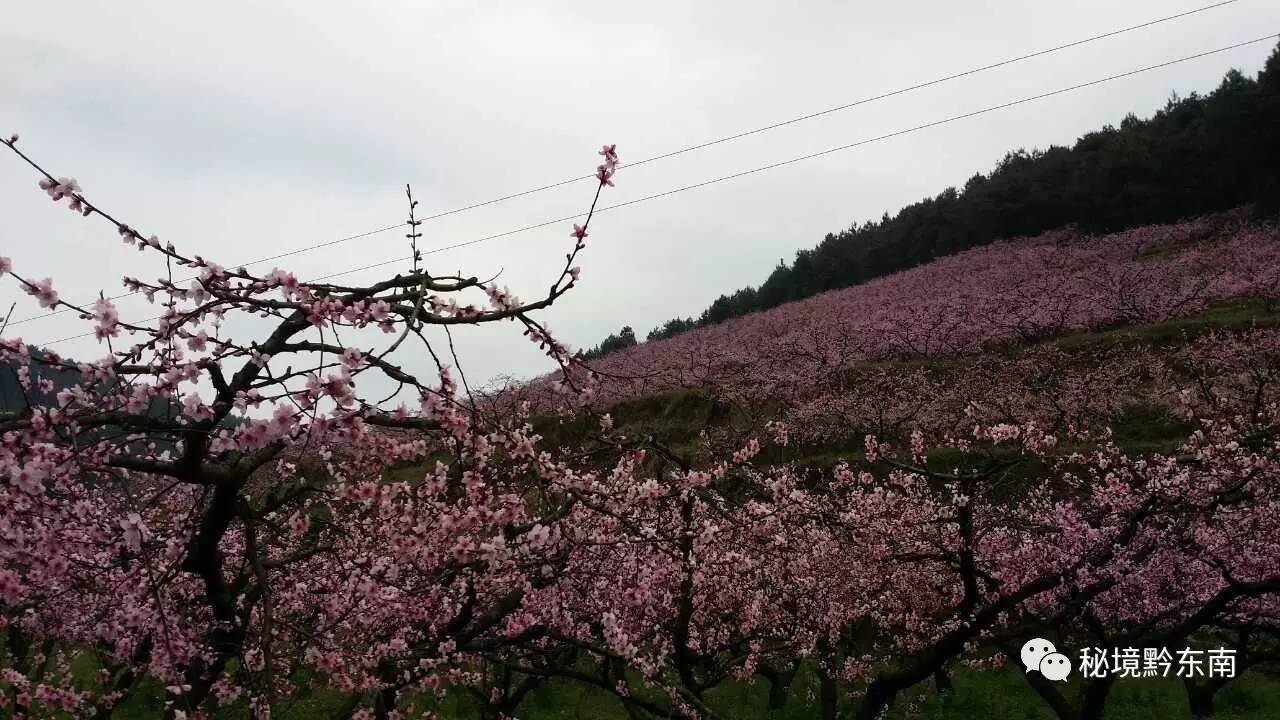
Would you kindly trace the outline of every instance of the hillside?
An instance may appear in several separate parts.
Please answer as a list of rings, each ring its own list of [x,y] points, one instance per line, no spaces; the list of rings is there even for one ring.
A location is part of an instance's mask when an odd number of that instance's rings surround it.
[[[1004,238],[1031,237],[1072,223],[1083,231],[1104,233],[1252,205],[1261,216],[1273,215],[1280,206],[1280,82],[1280,48],[1255,78],[1228,71],[1220,86],[1210,94],[1171,98],[1166,106],[1144,120],[1129,114],[1118,127],[1108,126],[1079,138],[1072,146],[1010,151],[989,174],[975,174],[962,188],[950,188],[890,215],[826,235],[815,247],[798,251],[791,263],[781,262],[760,285],[723,294],[697,317],[671,319],[647,334],[651,341],[870,280]],[[634,336],[620,331],[590,351],[592,357],[635,342]]]
[[[1089,330],[1121,323],[1149,323],[1199,312],[1215,301],[1250,298],[1274,299],[1280,291],[1280,236],[1273,224],[1251,222],[1239,211],[1174,224],[1154,225],[1096,236],[1074,228],[996,242],[849,288],[834,291],[669,338],[625,348],[591,363],[591,367],[607,375],[598,392],[606,402],[681,388],[699,388],[742,401],[795,400],[858,361],[976,352],[994,344],[1038,339],[1069,331]]]
[[[57,392],[78,384],[81,380],[81,375],[73,370],[37,364],[21,373],[18,365],[7,363],[0,367],[0,412],[12,412],[22,410],[29,406],[48,406],[55,403]]]

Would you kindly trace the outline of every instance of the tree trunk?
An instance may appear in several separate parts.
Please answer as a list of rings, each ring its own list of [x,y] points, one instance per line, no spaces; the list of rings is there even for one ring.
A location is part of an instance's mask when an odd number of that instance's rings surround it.
[[[391,713],[395,711],[398,693],[397,688],[388,686],[383,688],[377,695],[375,701],[374,712],[376,720],[389,720]]]
[[[1085,689],[1082,707],[1079,715],[1082,720],[1103,720],[1106,700],[1115,680],[1113,675],[1098,679],[1091,679]]]
[[[1191,715],[1197,718],[1213,717],[1215,710],[1214,703],[1217,692],[1228,683],[1229,678],[1223,677],[1208,678],[1205,682],[1198,683],[1189,678],[1184,678],[1184,683]]]
[[[951,693],[954,689],[952,679],[945,667],[941,667],[934,671],[934,680],[936,691],[940,694]]]
[[[781,681],[775,681],[770,683],[768,701],[768,707],[772,714],[776,715],[784,709],[787,703],[789,695],[789,686]]]
[[[1186,687],[1191,715],[1197,718],[1205,718],[1214,716],[1214,705],[1215,689],[1210,687],[1196,685],[1192,683],[1187,683]]]
[[[873,680],[867,689],[860,707],[856,715],[857,720],[882,720],[887,714],[897,694],[897,690],[892,689],[878,680]]]
[[[20,627],[14,624],[9,624],[6,629],[6,642],[11,668],[25,675],[29,666],[28,657],[28,652],[30,648],[30,641]],[[3,704],[13,709],[12,715],[18,715],[20,710],[26,710],[18,704],[19,691],[17,685],[10,687],[8,701]]]
[[[837,720],[839,695],[837,681],[824,671],[820,670],[820,704],[822,720]]]
[[[1022,663],[1017,649],[1002,646],[1001,650],[1015,668],[1021,671],[1026,682],[1049,707],[1059,720],[1080,720],[1080,714],[1073,705],[1062,693],[1056,683],[1045,678],[1038,672],[1026,672],[1026,668]]]
[[[792,663],[780,669],[762,663],[757,669],[757,673],[764,677],[769,683],[768,707],[770,717],[781,717],[789,700],[791,687],[799,668],[799,663]]]

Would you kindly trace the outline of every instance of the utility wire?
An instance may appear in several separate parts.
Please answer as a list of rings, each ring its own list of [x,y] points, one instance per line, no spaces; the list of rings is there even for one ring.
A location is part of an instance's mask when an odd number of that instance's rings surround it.
[[[890,98],[1072,48],[1234,4],[1240,0],[1225,0],[1220,2],[1095,35],[1082,39],[970,69],[821,110],[783,120],[767,125],[714,139],[629,163],[618,164],[619,169],[636,167],[714,146]],[[525,196],[592,178],[595,174],[586,174],[429,216],[423,220],[431,220]]]
[[[596,209],[597,214],[774,169],[846,150],[852,149],[908,134],[1067,93],[1213,55],[1278,38],[1280,34],[1272,34],[1258,38],[1114,75],[1027,97],[899,130],[870,138],[742,171]],[[433,249],[422,254],[431,254],[473,245],[527,231],[565,222],[580,217],[581,213],[545,221],[496,234]],[[403,261],[407,257],[398,257],[393,259],[321,276],[316,280],[324,280]]]
[[[1225,0],[1220,2],[1095,35],[1089,37],[959,72],[832,107],[787,119],[767,125],[681,148],[627,164],[620,164],[618,168],[631,168],[663,160],[861,106],[1072,48],[1234,4],[1241,0]],[[592,178],[594,174],[586,174],[427,216],[422,221],[434,220],[553,189]],[[311,252],[404,227],[406,223],[398,223],[321,243],[300,247],[235,265],[245,267]],[[71,311],[65,308],[48,313],[19,319],[9,324],[15,326],[48,318]],[[549,223],[531,226],[485,239],[491,239],[544,226]],[[138,293],[131,292],[109,297],[118,300]],[[378,267],[383,264],[376,264],[367,267]]]
[[[1095,86],[1159,69],[1219,54],[1262,42],[1280,38],[1280,33],[1272,33],[1261,37],[1081,83],[960,114],[777,162],[596,209],[595,214],[606,212],[790,165],[842,151],[856,148],[970,118]],[[428,255],[468,246],[572,220],[581,217],[581,212],[573,215],[552,219],[496,234],[433,249],[422,253]],[[376,263],[343,270],[315,278],[308,282],[316,282],[410,260],[412,256],[401,256]],[[49,341],[45,346],[90,336],[90,332]]]

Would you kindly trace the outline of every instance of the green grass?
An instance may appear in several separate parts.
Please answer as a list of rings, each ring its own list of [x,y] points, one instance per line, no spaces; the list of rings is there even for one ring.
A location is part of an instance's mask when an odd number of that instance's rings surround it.
[[[954,690],[941,695],[927,682],[900,697],[889,717],[898,720],[1054,720],[1052,711],[1012,666],[998,670],[960,668],[953,674]],[[707,693],[708,706],[725,718],[736,720],[799,720],[819,717],[817,680],[812,673],[801,673],[797,678],[787,706],[777,713],[767,707],[768,685],[762,680],[730,682]],[[1139,720],[1189,718],[1190,713],[1181,681],[1176,678],[1120,679],[1113,688],[1106,707],[1107,720]],[[627,716],[614,697],[572,684],[553,683],[534,693],[518,715],[523,720],[621,720]],[[1226,685],[1216,697],[1216,717],[1224,720],[1273,720],[1280,717],[1280,680],[1251,672]],[[1069,680],[1061,686],[1064,694],[1073,699],[1082,682]],[[913,704],[918,713],[910,712]]]
[[[1280,314],[1258,299],[1212,303],[1198,314],[1142,325],[1121,325],[1052,335],[1033,342],[1006,343],[989,348],[985,353],[936,357],[875,358],[857,361],[849,366],[850,375],[883,370],[963,372],[978,359],[992,354],[1013,358],[1034,347],[1055,347],[1072,354],[1145,346],[1160,348],[1181,345],[1211,331],[1236,331],[1280,325]],[[768,416],[773,409],[779,417],[782,408],[734,408],[696,389],[679,389],[621,401],[608,408],[618,430],[633,438],[649,437],[677,450],[693,450],[699,432]],[[1112,426],[1115,442],[1131,453],[1174,452],[1193,428],[1154,404],[1130,407]],[[842,438],[801,448],[767,448],[760,462],[791,462],[816,469],[827,469],[841,461],[858,462],[863,458],[863,434],[853,429]],[[570,443],[586,429],[584,420],[543,420],[534,424],[552,445]],[[935,459],[943,464],[951,459],[944,452]]]
[[[1213,303],[1200,313],[1149,324],[1126,324],[1086,331],[1068,333],[1050,338],[1043,342],[1068,350],[1095,347],[1128,347],[1141,344],[1159,347],[1181,344],[1187,339],[1198,337],[1212,331],[1238,331],[1280,325],[1280,315],[1259,300],[1239,300]]]
[[[920,714],[913,716],[922,720],[994,720],[998,719],[1053,720],[1055,716],[1045,703],[1029,687],[1016,669],[1009,667],[999,671],[963,669],[956,673],[954,693],[939,696],[931,687],[918,690]],[[1190,718],[1190,712],[1180,678],[1129,678],[1118,680],[1112,690],[1105,708],[1105,717],[1109,720],[1138,720]],[[1225,720],[1257,720],[1280,718],[1280,680],[1256,673],[1247,673],[1223,688],[1216,697],[1216,717]],[[1062,687],[1066,697],[1074,698],[1082,683],[1077,679],[1069,679]],[[911,717],[900,706],[890,717],[904,718]]]
[[[957,668],[953,675],[954,690],[940,694],[929,681],[901,695],[888,717],[897,720],[1052,720],[1055,716],[1014,667],[999,669]],[[706,700],[711,709],[727,720],[805,720],[819,717],[817,677],[807,667],[797,675],[787,705],[779,711],[768,709],[768,684],[760,679],[727,682],[707,693]],[[627,714],[616,698],[602,690],[570,681],[553,680],[532,692],[518,711],[520,720],[627,720]],[[1109,720],[1135,720],[1191,718],[1181,680],[1172,677],[1118,679],[1108,699],[1105,717]],[[1280,717],[1280,678],[1251,671],[1226,685],[1216,696],[1216,718],[1223,720],[1273,720]],[[318,689],[276,702],[272,716],[278,720],[329,720],[344,703],[345,695]],[[136,694],[118,708],[113,717],[122,720],[144,720],[162,715],[163,690],[155,681],[145,681]],[[417,710],[433,708],[443,720],[479,720],[474,702],[466,691],[452,691],[443,702],[420,698],[410,700]],[[243,702],[217,713],[218,720],[247,720],[249,716]],[[1064,695],[1073,700],[1083,684],[1075,677],[1060,686]],[[855,700],[845,691],[840,702],[847,711]]]

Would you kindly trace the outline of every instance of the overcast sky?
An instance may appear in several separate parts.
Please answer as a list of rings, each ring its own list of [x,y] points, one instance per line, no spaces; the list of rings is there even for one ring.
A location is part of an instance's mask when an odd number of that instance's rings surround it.
[[[60,2],[6,4],[0,24],[0,133],[21,132],[21,146],[57,174],[77,177],[88,197],[139,229],[228,265],[397,223],[404,215],[403,184],[412,183],[426,215],[592,171],[601,142],[617,143],[624,163],[1211,2],[994,0],[979,2],[509,2]],[[1210,91],[1231,66],[1255,74],[1274,45],[1263,44],[607,213],[594,220],[580,286],[544,316],[558,337],[584,348],[626,323],[642,334],[673,315],[696,315],[719,294],[762,281],[776,262],[857,221],[872,219],[990,169],[1008,149],[1070,143],[1083,132],[1161,107],[1172,92]],[[611,204],[1280,30],[1280,2],[1243,0],[1223,8],[639,168],[621,170],[602,202]],[[31,277],[52,276],[61,295],[75,301],[120,292],[120,275],[160,276],[158,260],[124,246],[101,219],[85,220],[45,200],[32,171],[6,151],[0,154],[0,252]],[[568,222],[430,256],[430,268],[499,278],[523,299],[545,293],[570,242]],[[424,224],[427,247],[461,242],[586,209],[593,190],[587,181]],[[459,348],[472,379],[541,373],[547,361],[509,325],[466,332]],[[278,261],[305,278],[405,255],[401,230]],[[64,315],[19,325],[7,332],[37,344],[89,329]],[[0,280],[0,312],[17,299],[16,319],[42,314],[9,280]],[[154,310],[137,298],[119,303],[124,320],[150,318]],[[99,357],[91,338],[56,345],[64,353]],[[376,279],[375,271],[345,276],[350,281]]]

